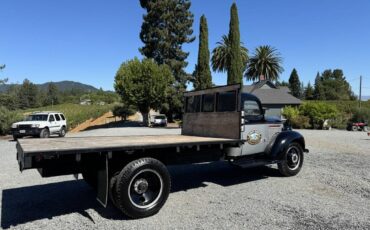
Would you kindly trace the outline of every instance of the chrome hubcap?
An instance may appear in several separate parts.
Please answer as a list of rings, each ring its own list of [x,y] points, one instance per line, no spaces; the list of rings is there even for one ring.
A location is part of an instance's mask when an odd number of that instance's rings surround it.
[[[295,170],[299,167],[300,163],[300,151],[297,147],[293,146],[289,148],[287,152],[287,164],[290,170]]]

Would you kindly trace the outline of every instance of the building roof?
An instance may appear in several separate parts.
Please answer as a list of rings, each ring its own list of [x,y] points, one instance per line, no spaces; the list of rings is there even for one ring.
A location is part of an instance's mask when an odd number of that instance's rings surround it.
[[[288,87],[278,87],[270,81],[266,80],[262,81],[260,81],[251,85],[243,86],[243,92],[245,92],[253,94],[258,97],[261,101],[262,104],[279,104],[294,105],[298,105],[302,103],[303,102],[299,99],[291,95]]]

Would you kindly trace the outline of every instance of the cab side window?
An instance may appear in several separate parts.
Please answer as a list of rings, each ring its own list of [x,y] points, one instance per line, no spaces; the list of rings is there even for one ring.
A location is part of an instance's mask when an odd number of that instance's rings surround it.
[[[63,114],[60,114],[61,119],[62,119],[64,122],[65,118]]]
[[[246,121],[252,122],[255,121],[259,121],[263,120],[264,116],[259,104],[254,100],[245,100],[243,104],[244,116],[245,114]]]
[[[217,94],[217,112],[229,112],[236,111],[237,100],[236,99],[236,91],[230,91],[228,92],[221,92]]]
[[[52,115],[50,115],[49,118],[49,122],[54,122],[55,120],[54,116]]]

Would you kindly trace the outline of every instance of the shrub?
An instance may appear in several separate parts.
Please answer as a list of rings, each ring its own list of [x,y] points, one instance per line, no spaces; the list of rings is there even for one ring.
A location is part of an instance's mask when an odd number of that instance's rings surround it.
[[[369,122],[370,120],[370,109],[364,108],[358,108],[354,110],[351,120],[353,122]]]
[[[134,115],[136,111],[132,106],[124,105],[126,104],[122,104],[120,105],[116,105],[113,109],[112,111],[114,116],[117,116],[123,118],[124,121],[126,121],[128,116]]]
[[[338,114],[339,113],[335,105],[330,104],[322,102],[304,102],[299,108],[300,114],[309,118],[310,122],[312,128],[323,128],[323,124],[325,120],[330,119],[334,119]]]
[[[310,122],[309,124],[310,119],[307,117],[302,115],[298,115],[298,116],[291,120],[291,124],[293,128],[303,129],[305,128],[309,128],[310,126]]]
[[[288,106],[284,108],[282,114],[287,120],[291,120],[290,121],[294,119],[298,116],[299,116],[299,111],[297,107]]]
[[[9,111],[8,109],[3,106],[0,106],[0,135],[7,135],[10,130],[12,122],[13,123],[22,120],[22,115],[18,113],[13,111]]]

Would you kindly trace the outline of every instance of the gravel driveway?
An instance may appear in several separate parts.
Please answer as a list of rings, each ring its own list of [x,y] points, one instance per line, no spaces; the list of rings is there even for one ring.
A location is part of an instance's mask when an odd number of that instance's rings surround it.
[[[36,170],[27,170],[20,174],[16,160],[15,142],[0,139],[0,193],[1,227],[5,229],[11,228],[26,229],[230,229],[370,229],[370,137],[361,132],[300,130],[305,137],[310,153],[306,155],[305,162],[302,170],[297,176],[288,178],[280,177],[275,166],[244,170],[233,168],[223,162],[170,167],[173,184],[172,191],[166,204],[158,214],[148,218],[135,220],[127,219],[111,206],[105,209],[96,202],[94,191],[81,180],[74,180],[72,176],[49,178],[41,178]],[[179,134],[179,129],[153,129],[136,127],[138,128],[116,128],[87,131],[77,135],[97,135]]]

